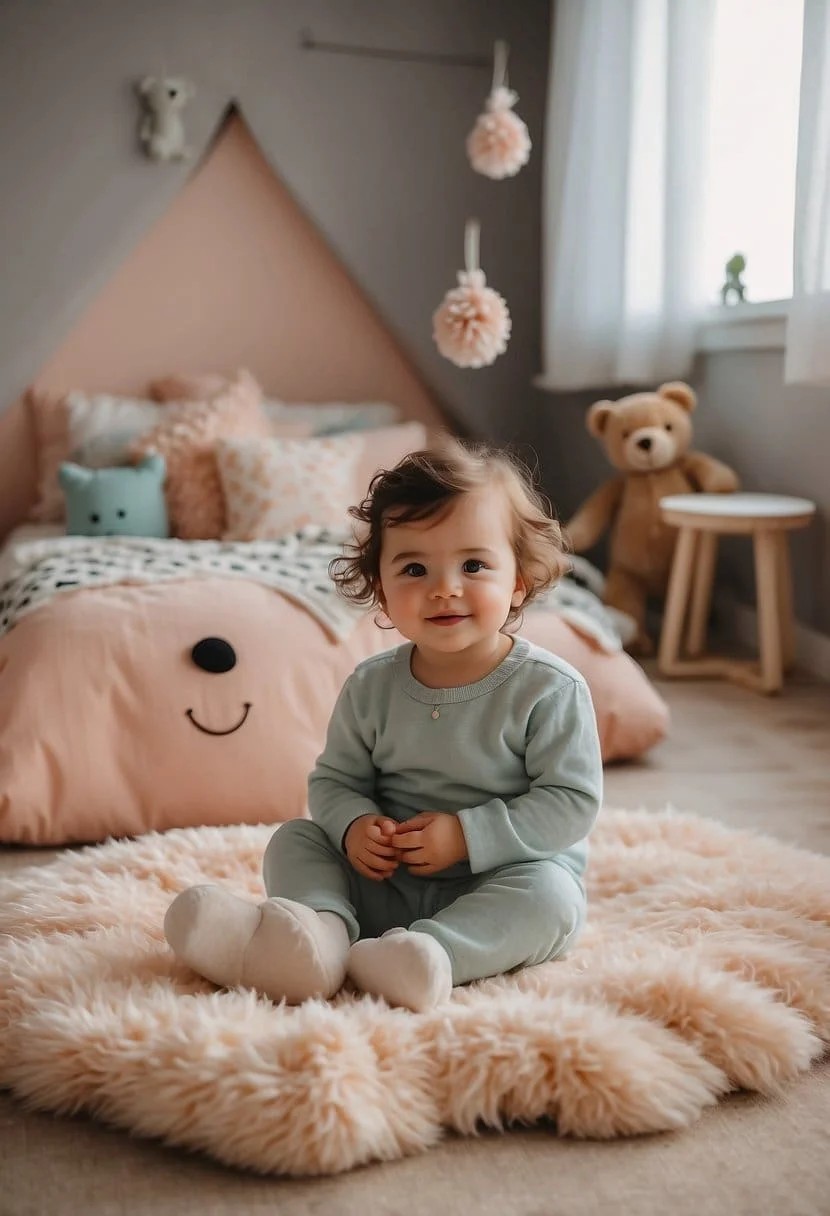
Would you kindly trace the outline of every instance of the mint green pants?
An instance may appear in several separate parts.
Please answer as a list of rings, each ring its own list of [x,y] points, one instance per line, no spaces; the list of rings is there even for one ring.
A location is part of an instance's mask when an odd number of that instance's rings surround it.
[[[347,926],[351,941],[378,936],[394,926],[430,934],[444,947],[451,961],[454,985],[551,960],[573,945],[585,921],[586,901],[582,886],[568,869],[553,859],[520,863],[461,878],[423,878],[412,875],[401,865],[390,878],[378,883],[355,872],[345,855],[333,846],[320,826],[307,820],[292,820],[280,825],[267,846],[263,866],[266,894],[291,899],[315,910],[333,912],[341,916]]]

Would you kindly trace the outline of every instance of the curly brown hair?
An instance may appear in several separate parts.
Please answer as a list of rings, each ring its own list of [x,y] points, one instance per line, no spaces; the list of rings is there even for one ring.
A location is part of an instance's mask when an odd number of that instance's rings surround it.
[[[348,510],[357,523],[354,542],[343,555],[330,562],[330,575],[342,594],[358,604],[383,607],[380,573],[381,550],[384,528],[442,516],[459,496],[487,487],[502,490],[511,509],[513,530],[512,541],[518,571],[528,591],[521,606],[512,609],[505,624],[513,622],[531,601],[556,583],[569,567],[562,531],[551,510],[549,502],[536,487],[530,470],[510,453],[484,444],[443,437],[426,449],[406,455],[394,468],[376,473],[362,502]]]

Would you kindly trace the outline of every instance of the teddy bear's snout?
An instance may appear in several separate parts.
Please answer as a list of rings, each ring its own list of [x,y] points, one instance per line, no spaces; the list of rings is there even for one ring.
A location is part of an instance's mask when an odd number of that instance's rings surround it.
[[[657,469],[667,466],[675,459],[677,448],[674,436],[661,427],[645,426],[639,428],[630,435],[627,442],[628,459],[632,468],[647,469]]]

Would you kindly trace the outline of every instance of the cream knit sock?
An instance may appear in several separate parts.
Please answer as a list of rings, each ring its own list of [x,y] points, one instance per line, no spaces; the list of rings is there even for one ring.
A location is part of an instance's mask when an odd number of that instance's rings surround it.
[[[424,1012],[449,999],[453,986],[450,958],[442,946],[429,934],[394,928],[381,937],[362,940],[352,945],[348,955],[347,968],[349,977],[361,991],[383,997],[391,1005],[402,1006],[416,1012]]]
[[[223,987],[251,987],[274,999],[296,1005],[311,997],[330,997],[340,989],[345,977],[349,940],[345,922],[334,913],[319,913],[289,899],[273,898],[258,904],[242,899],[215,885],[191,887],[176,897],[166,913],[164,924],[165,937],[176,955],[198,973]]]

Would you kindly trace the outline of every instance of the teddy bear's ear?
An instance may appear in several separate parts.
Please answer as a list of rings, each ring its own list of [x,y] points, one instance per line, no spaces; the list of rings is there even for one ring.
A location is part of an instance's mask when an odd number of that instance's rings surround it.
[[[696,394],[690,386],[683,382],[668,382],[661,385],[657,390],[657,394],[677,403],[690,414],[695,409],[697,402]]]
[[[603,400],[595,403],[591,406],[586,417],[586,427],[590,434],[596,438],[600,437],[604,432],[605,428],[615,409],[613,401]]]

